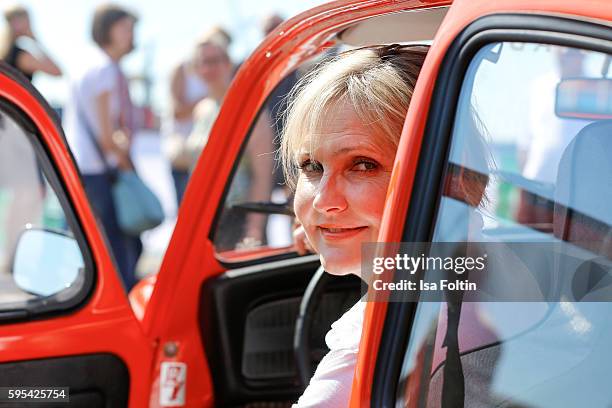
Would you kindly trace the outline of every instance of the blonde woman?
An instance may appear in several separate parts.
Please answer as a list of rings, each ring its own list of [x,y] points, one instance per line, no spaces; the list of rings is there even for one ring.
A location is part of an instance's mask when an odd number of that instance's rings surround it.
[[[49,58],[35,38],[31,28],[28,10],[17,4],[4,9],[4,16],[6,23],[5,29],[0,40],[0,59],[17,69],[31,81],[35,72],[44,72],[50,75],[57,76],[63,75],[60,68]]]
[[[419,72],[427,52],[428,47],[391,45],[354,50],[340,55],[303,78],[291,97],[281,144],[281,155],[287,182],[295,189],[294,210],[300,226],[296,235],[303,234],[314,251],[319,254],[321,262],[327,272],[335,275],[360,274],[360,251],[362,242],[375,242],[378,236],[386,195],[396,151],[409,104]],[[346,407],[349,401],[362,324],[365,302],[359,302],[333,324],[325,338],[330,351],[320,363],[308,386],[294,407]]]

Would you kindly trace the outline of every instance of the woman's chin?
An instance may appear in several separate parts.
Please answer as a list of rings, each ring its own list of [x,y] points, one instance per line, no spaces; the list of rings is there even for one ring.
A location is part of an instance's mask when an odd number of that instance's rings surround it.
[[[351,274],[360,275],[361,271],[361,266],[359,260],[335,257],[331,256],[325,256],[322,254],[320,254],[320,261],[326,272],[330,273],[330,274],[339,276]]]

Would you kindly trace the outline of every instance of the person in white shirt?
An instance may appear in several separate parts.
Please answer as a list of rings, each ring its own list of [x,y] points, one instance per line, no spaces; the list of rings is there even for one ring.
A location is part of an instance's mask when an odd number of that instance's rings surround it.
[[[290,96],[280,151],[287,184],[295,189],[294,208],[299,227],[295,231],[296,246],[302,253],[306,248],[304,241],[318,254],[326,271],[335,275],[360,274],[361,264],[361,243],[377,241],[388,186],[396,152],[409,104],[419,72],[428,50],[427,46],[404,46],[395,44],[362,48],[341,54],[304,77]],[[334,323],[326,336],[326,342],[330,350],[320,363],[308,386],[294,407],[348,407],[361,333],[365,303],[360,301]]]
[[[136,18],[131,12],[117,6],[108,4],[99,6],[95,11],[92,27],[92,38],[99,48],[93,57],[87,59],[85,69],[74,79],[64,113],[63,124],[67,139],[80,171],[87,195],[108,239],[120,273],[128,291],[136,282],[134,270],[142,248],[139,237],[129,236],[119,228],[111,193],[112,182],[110,173],[115,169],[129,170],[133,168],[130,156],[131,137],[134,130],[134,118],[127,80],[119,65],[120,60],[134,49],[134,25]]]
[[[193,128],[193,116],[195,106],[208,95],[208,88],[205,82],[201,80],[195,72],[195,54],[190,60],[180,64],[172,71],[170,85],[171,103],[171,112],[164,117],[161,126],[161,132],[163,139],[163,150],[170,163],[176,193],[177,205],[181,203],[189,178],[189,172],[193,165],[192,157],[185,152],[185,143]]]

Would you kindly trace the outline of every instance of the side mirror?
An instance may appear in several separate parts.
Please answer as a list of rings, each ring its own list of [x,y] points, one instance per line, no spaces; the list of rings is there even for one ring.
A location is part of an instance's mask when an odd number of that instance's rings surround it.
[[[592,120],[608,119],[612,119],[612,79],[602,78],[578,78],[574,79],[564,79],[557,85],[555,105],[555,112],[558,117],[566,118]]]
[[[23,231],[18,240],[13,259],[12,271],[14,280],[17,286],[24,291],[39,296],[50,296],[70,287],[76,282],[84,268],[84,261],[79,246],[74,238],[61,232],[44,229],[29,228]]]

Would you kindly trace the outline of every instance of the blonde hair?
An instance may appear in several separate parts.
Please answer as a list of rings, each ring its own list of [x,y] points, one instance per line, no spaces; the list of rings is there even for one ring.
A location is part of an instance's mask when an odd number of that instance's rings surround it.
[[[346,104],[352,107],[365,126],[371,127],[375,135],[382,137],[385,142],[397,147],[408,108],[419,73],[429,47],[420,45],[405,46],[395,45],[369,47],[348,51],[320,65],[302,78],[288,96],[288,106],[284,116],[284,123],[279,152],[283,170],[287,184],[294,189],[299,174],[296,159],[296,154],[308,139],[310,154],[314,151],[319,139],[324,132],[324,119],[339,106]]]

